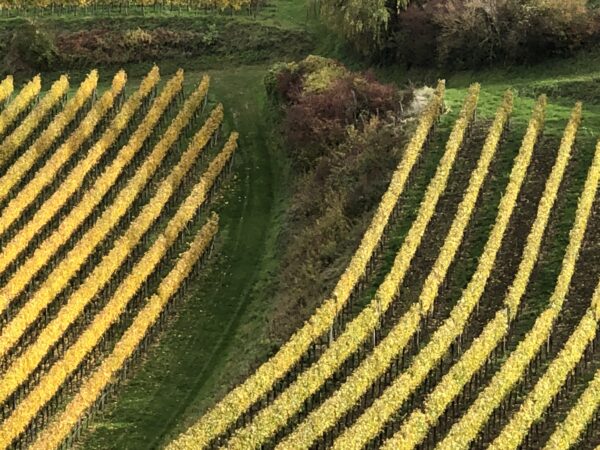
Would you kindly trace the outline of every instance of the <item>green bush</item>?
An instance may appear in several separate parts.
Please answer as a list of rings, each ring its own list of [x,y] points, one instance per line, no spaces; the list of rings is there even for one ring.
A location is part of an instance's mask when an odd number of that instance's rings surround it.
[[[14,31],[5,50],[5,56],[3,64],[6,71],[13,73],[22,71],[35,72],[49,70],[53,68],[58,60],[58,53],[51,37],[43,31],[31,20],[27,20],[15,31]]]

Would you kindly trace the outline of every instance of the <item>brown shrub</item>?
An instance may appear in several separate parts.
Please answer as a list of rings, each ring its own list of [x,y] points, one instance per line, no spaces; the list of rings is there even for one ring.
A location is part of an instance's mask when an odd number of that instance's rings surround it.
[[[392,113],[400,116],[403,102],[410,100],[394,86],[379,83],[372,72],[361,74],[345,73],[335,80],[324,90],[306,92],[302,86],[302,80],[306,78],[306,74],[286,68],[282,69],[276,78],[275,88],[277,98],[283,99],[286,104],[283,122],[283,130],[288,145],[297,164],[305,169],[314,165],[317,160],[347,138],[346,128],[351,125],[361,128],[364,121],[370,117]]]
[[[462,68],[488,65],[495,62],[508,63],[529,63],[553,56],[566,56],[585,46],[592,37],[592,14],[588,14],[583,0],[564,1],[552,0],[449,0],[435,9],[433,19],[439,27],[439,33],[436,39],[437,47],[437,60],[440,65]]]
[[[309,316],[323,299],[329,295],[333,286],[346,266],[389,182],[391,174],[398,161],[398,149],[405,146],[405,133],[401,127],[388,125],[390,121],[373,118],[364,123],[361,130],[350,126],[345,140],[320,158],[313,169],[297,177],[294,192],[280,245],[283,250],[281,269],[277,276],[278,288],[273,301],[276,306],[270,322],[271,335],[276,342],[283,342]]]

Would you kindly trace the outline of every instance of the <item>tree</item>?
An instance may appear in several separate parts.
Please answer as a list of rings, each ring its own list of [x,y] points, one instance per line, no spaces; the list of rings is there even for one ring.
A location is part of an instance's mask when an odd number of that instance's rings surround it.
[[[367,53],[379,47],[382,43],[392,14],[397,13],[407,7],[411,0],[321,0],[319,6],[321,13],[332,28],[354,44],[360,51]]]

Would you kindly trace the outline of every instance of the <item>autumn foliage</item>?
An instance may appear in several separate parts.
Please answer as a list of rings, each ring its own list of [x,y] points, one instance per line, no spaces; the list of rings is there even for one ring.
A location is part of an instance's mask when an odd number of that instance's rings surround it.
[[[302,62],[275,66],[267,78],[267,88],[272,98],[284,107],[283,130],[287,143],[293,152],[296,161],[305,167],[310,166],[331,147],[342,143],[347,136],[347,129],[350,125],[362,130],[365,123],[371,116],[401,115],[404,105],[410,99],[410,95],[399,91],[395,86],[383,84],[377,81],[372,73],[352,73],[333,60],[310,56]]]

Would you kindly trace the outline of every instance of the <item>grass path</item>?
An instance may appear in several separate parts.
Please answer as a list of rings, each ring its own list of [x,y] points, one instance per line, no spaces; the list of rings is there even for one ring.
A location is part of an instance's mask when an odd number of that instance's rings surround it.
[[[275,246],[286,189],[284,183],[285,161],[270,137],[271,127],[264,109],[263,67],[241,67],[233,70],[211,72],[213,98],[224,103],[226,110],[226,128],[238,130],[241,135],[240,152],[237,156],[235,174],[220,203],[221,229],[215,254],[184,303],[179,303],[177,316],[160,338],[160,345],[154,345],[145,357],[145,361],[131,380],[119,390],[117,399],[97,420],[81,444],[83,448],[100,449],[146,449],[159,447],[196,418],[217,392],[223,392],[233,380],[244,375],[254,360],[265,356],[269,349],[261,319],[269,312],[268,275],[275,266]]]

